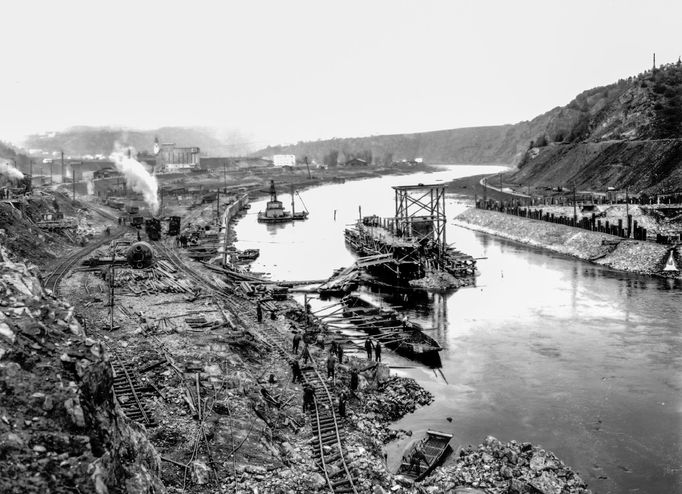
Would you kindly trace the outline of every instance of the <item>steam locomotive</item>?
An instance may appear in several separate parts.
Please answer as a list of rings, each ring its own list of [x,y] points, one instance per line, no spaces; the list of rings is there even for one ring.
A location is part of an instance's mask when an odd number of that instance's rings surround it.
[[[161,223],[159,219],[155,218],[149,218],[144,221],[145,227],[145,231],[150,241],[156,241],[160,240],[161,236]]]

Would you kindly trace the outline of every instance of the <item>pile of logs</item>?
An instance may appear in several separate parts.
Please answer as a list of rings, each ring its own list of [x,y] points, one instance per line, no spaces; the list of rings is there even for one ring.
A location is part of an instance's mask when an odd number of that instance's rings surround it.
[[[140,270],[126,269],[122,269],[116,272],[115,279],[116,287],[126,288],[135,295],[151,295],[159,293],[183,293],[194,294],[196,290],[195,286],[188,280],[179,278],[169,271],[159,262],[154,267]]]

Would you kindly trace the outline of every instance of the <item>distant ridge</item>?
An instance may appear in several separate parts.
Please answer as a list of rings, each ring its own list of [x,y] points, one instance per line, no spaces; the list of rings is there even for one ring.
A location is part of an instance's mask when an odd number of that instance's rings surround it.
[[[259,155],[294,154],[300,159],[305,156],[320,163],[335,164],[357,157],[380,164],[420,158],[432,163],[505,164],[515,165],[520,170],[511,177],[525,184],[553,186],[571,184],[595,188],[610,186],[618,188],[629,187],[640,190],[663,192],[682,189],[682,160],[679,141],[682,136],[682,61],[677,61],[606,86],[586,90],[565,106],[555,108],[531,120],[511,125],[467,128],[418,133],[322,140],[283,146],[270,146],[253,154]]]

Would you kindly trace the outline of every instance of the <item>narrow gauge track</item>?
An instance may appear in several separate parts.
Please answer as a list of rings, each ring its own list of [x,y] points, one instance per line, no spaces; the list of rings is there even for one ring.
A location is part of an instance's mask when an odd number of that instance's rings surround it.
[[[357,493],[352,475],[349,470],[344,456],[343,441],[345,434],[342,426],[337,419],[334,401],[316,366],[302,368],[302,373],[307,383],[312,386],[315,391],[314,410],[310,412],[310,417],[314,420],[311,424],[312,431],[317,436],[313,440],[313,457],[323,473],[331,491],[335,493]],[[334,463],[338,463],[341,468],[335,469],[329,468]],[[332,449],[325,450],[325,446]]]
[[[116,239],[124,234],[126,230],[119,230],[114,232],[109,236],[105,236],[93,242],[69,256],[50,273],[46,277],[43,282],[44,287],[50,289],[56,296],[58,293],[58,285],[61,280],[74,266],[81,258],[89,254],[106,243]]]
[[[214,295],[221,299],[227,306],[233,316],[240,322],[243,315],[252,312],[255,314],[255,308],[253,308],[253,304],[236,293],[226,294],[224,290],[201,275],[187,265],[174,250],[161,242],[155,243],[161,253],[163,253],[170,263],[174,265],[178,270],[186,274],[187,276],[206,288]]]
[[[137,374],[129,369],[124,362],[114,350],[115,359],[111,361],[114,381],[114,396],[118,401],[124,414],[130,419],[148,426],[155,426],[157,424],[146,402],[141,401],[146,397],[155,393],[148,385],[142,384]]]
[[[315,366],[310,366],[302,369],[303,377],[315,390],[314,410],[310,412],[312,421],[311,425],[312,431],[315,436],[312,443],[314,459],[324,476],[330,491],[334,493],[352,493],[357,494],[353,478],[346,463],[343,441],[345,434],[342,426],[337,419],[335,409],[334,401],[330,392]],[[253,304],[246,299],[236,302],[233,297],[240,297],[235,294],[229,297],[218,287],[188,267],[180,257],[167,246],[159,243],[159,248],[174,266],[214,293],[230,307],[233,314],[238,317],[234,310],[235,306],[242,310],[242,314]],[[280,353],[285,359],[289,359],[290,355],[286,350],[288,343],[280,332],[276,330],[265,333],[258,327],[258,331],[264,339]],[[340,463],[338,470],[331,468],[333,463]],[[332,448],[326,452],[325,447]]]

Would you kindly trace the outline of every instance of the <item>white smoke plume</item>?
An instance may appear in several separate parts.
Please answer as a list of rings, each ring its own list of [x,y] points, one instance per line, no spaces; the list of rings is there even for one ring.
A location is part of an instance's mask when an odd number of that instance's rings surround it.
[[[122,149],[118,144],[115,151],[110,155],[110,159],[114,162],[117,169],[125,176],[127,186],[131,187],[133,190],[142,194],[145,202],[150,207],[152,214],[157,214],[159,209],[158,188],[158,182],[155,176],[150,175],[142,164],[133,158],[128,156],[128,150]],[[136,154],[131,151],[131,156]]]
[[[18,170],[18,169],[11,165],[9,161],[5,160],[0,160],[0,174],[5,175],[12,179],[20,180],[24,178],[24,174]]]
[[[87,190],[87,194],[90,195],[95,195],[95,187],[93,178],[86,181]]]

